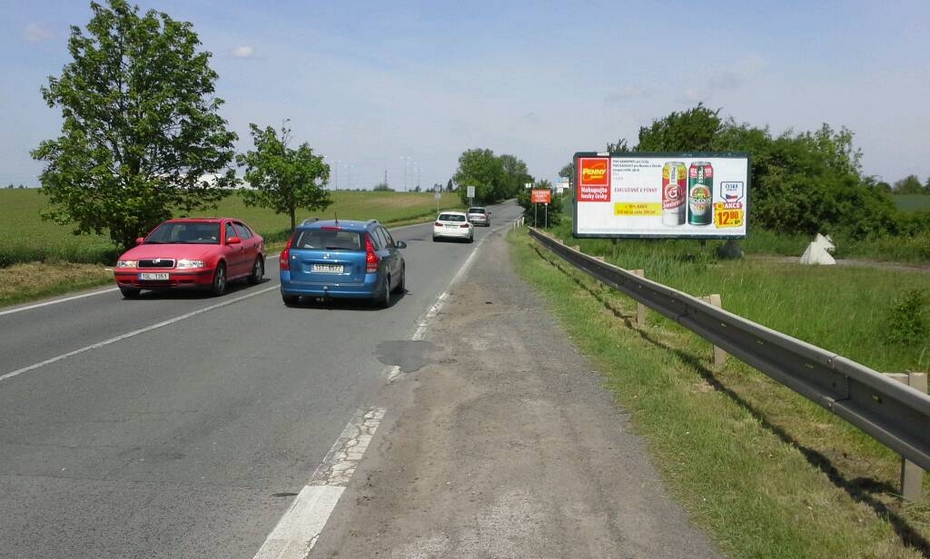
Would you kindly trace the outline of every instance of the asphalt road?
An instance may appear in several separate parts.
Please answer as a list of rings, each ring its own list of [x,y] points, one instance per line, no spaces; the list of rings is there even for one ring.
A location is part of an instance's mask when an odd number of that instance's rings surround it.
[[[485,237],[520,214],[518,206],[493,207],[493,228],[479,228],[476,244],[431,242],[431,224],[392,230],[396,239],[407,241],[407,293],[386,310],[346,303],[285,308],[279,296],[276,258],[268,258],[266,281],[256,286],[236,285],[220,299],[192,293],[144,294],[139,300],[123,300],[114,287],[0,312],[0,558],[255,557],[300,493],[306,487],[352,421],[372,408],[377,394],[396,368],[392,364],[407,360],[402,344],[391,349],[391,341],[406,342],[428,327],[429,313]]]

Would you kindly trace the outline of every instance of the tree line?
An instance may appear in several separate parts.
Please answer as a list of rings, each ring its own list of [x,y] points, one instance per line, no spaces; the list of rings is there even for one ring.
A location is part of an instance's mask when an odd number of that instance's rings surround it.
[[[138,236],[168,218],[212,208],[239,183],[235,168],[244,169],[244,181],[252,188],[242,192],[245,203],[287,214],[294,226],[298,209],[322,210],[333,203],[326,188],[331,169],[307,142],[292,147],[293,136],[286,119],[279,128],[249,124],[254,149],[239,155],[232,148],[238,138],[218,112],[224,101],[215,92],[217,77],[190,23],[176,21],[166,14],[150,10],[143,14],[125,0],[108,0],[107,5],[91,2],[93,16],[85,30],[73,25],[67,46],[72,60],[40,90],[48,106],[61,108],[63,123],[60,137],[41,142],[31,155],[46,164],[39,181],[51,204],[42,217],[73,226],[75,234],[107,234],[117,246],[130,247]],[[930,235],[930,211],[903,213],[896,208],[891,193],[930,194],[930,177],[924,185],[913,175],[891,185],[862,175],[861,152],[852,146],[852,132],[824,125],[817,131],[773,135],[767,127],[752,127],[700,104],[686,111],[674,112],[640,128],[635,146],[622,138],[606,145],[609,152],[745,152],[750,154],[752,225],[785,234],[844,233],[855,239],[892,235]],[[493,204],[513,197],[532,214],[528,185],[551,189],[548,181],[535,182],[525,163],[512,154],[498,155],[487,149],[469,149],[460,155],[456,172],[444,189],[458,191],[462,203]],[[563,200],[554,196],[548,210],[550,224],[559,222]],[[559,171],[562,177],[574,177],[571,162]],[[468,198],[468,186],[474,187],[474,198]]]
[[[606,150],[613,153],[624,152],[744,152],[750,154],[750,201],[752,226],[784,234],[840,233],[857,240],[887,236],[910,236],[930,234],[930,211],[900,212],[895,204],[892,193],[930,193],[930,178],[923,187],[916,176],[909,177],[892,185],[862,174],[861,151],[853,146],[853,133],[845,128],[835,130],[827,124],[812,132],[797,132],[790,130],[774,136],[768,127],[756,127],[720,116],[721,109],[713,110],[700,103],[689,110],[672,113],[640,128],[636,145],[623,138],[606,144]],[[560,176],[573,177],[572,163],[562,168]]]

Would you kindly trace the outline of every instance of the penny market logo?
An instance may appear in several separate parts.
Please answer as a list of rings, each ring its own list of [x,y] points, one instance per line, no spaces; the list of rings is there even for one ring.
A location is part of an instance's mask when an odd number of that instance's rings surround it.
[[[580,184],[587,185],[608,186],[607,180],[608,176],[607,171],[608,163],[608,159],[604,158],[579,159],[580,171]]]

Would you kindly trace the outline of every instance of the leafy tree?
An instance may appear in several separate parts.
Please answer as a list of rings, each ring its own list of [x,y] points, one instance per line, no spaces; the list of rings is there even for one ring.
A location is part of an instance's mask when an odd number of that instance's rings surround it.
[[[917,176],[913,175],[909,175],[909,176],[894,183],[893,189],[896,194],[920,194],[924,193],[924,188],[921,184]]]
[[[386,182],[381,182],[374,187],[372,191],[385,191],[392,192],[395,190],[389,186]],[[419,192],[419,185],[412,191]]]
[[[85,33],[73,25],[67,47],[73,60],[63,68],[60,78],[51,77],[41,92],[49,107],[61,106],[63,121],[61,137],[44,141],[31,154],[34,159],[48,162],[39,179],[44,192],[48,194],[51,207],[42,217],[64,224],[74,223],[74,234],[107,234],[116,245],[129,248],[137,237],[177,212],[185,214],[215,206],[235,179],[234,169],[228,168],[234,157],[233,145],[238,136],[226,129],[226,122],[217,112],[223,101],[214,95],[217,75],[209,66],[210,52],[197,52],[200,42],[190,23],[174,21],[166,14],[149,10],[143,17],[124,0],[109,0],[109,6],[91,2],[93,15]]]
[[[514,156],[505,154],[500,156],[500,160],[504,170],[505,176],[505,180],[496,194],[496,201],[513,198],[521,192],[525,190],[525,184],[533,182],[533,178],[528,172],[527,164]]]
[[[329,179],[330,169],[321,156],[314,154],[312,149],[306,141],[296,149],[288,147],[292,132],[282,124],[280,137],[271,126],[261,129],[256,124],[250,124],[251,135],[256,149],[237,156],[238,165],[246,168],[245,181],[255,189],[243,191],[244,202],[248,205],[271,209],[277,214],[285,214],[289,216],[292,230],[296,225],[296,213],[298,209],[323,210],[332,204],[329,194],[323,187]]]
[[[492,204],[500,200],[499,195],[503,192],[506,179],[503,164],[500,158],[496,157],[492,151],[487,149],[475,149],[464,152],[459,158],[459,166],[453,178],[455,183],[459,185],[459,195],[463,204],[468,204],[467,186],[475,186],[475,191],[474,203],[479,204]]]
[[[621,153],[633,151],[629,146],[627,141],[625,138],[621,138],[615,143],[608,143],[606,147],[606,151],[610,153]]]
[[[673,112],[665,118],[653,121],[650,127],[641,127],[639,133],[639,144],[631,151],[648,152],[657,152],[680,151],[688,152],[699,151],[712,151],[715,147],[715,140],[723,122],[718,115],[721,110],[712,111],[699,103],[695,108],[681,113]],[[607,144],[611,151],[626,151],[626,140],[622,140],[616,145]]]

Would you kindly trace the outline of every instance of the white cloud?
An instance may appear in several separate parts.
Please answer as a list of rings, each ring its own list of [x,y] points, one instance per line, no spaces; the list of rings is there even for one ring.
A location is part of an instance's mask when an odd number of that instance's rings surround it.
[[[237,58],[249,58],[254,55],[254,51],[253,47],[249,46],[238,46],[233,51],[233,56]]]
[[[51,38],[52,34],[49,30],[37,24],[29,24],[24,31],[23,36],[26,41],[32,43],[42,42]]]

